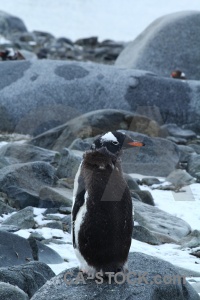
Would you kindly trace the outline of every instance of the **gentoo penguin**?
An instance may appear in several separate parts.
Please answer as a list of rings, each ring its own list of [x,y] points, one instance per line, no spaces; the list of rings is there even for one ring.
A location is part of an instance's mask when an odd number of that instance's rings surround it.
[[[179,70],[176,70],[171,73],[171,77],[177,79],[186,79],[185,73],[183,73],[183,72]]]
[[[126,270],[126,263],[131,242],[133,224],[132,213],[132,202],[129,190],[126,182],[123,177],[120,156],[123,150],[132,147],[139,147],[145,145],[141,142],[135,141],[121,132],[116,131],[107,133],[102,135],[94,141],[90,149],[84,153],[83,159],[75,178],[72,213],[72,230],[73,246],[77,257],[80,263],[80,269],[84,272],[94,276],[98,272],[117,272]]]
[[[0,56],[1,60],[5,61],[12,60],[23,60],[25,59],[23,55],[18,51],[14,51],[12,48],[8,48],[3,51],[0,51]]]

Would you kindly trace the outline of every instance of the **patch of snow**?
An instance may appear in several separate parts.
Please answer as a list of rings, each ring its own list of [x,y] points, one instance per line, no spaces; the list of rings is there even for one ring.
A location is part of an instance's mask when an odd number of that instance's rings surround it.
[[[4,141],[0,142],[0,148],[5,145],[9,143],[7,142]]]
[[[37,216],[44,213],[46,210],[46,208],[38,208],[34,207],[33,210],[34,215]]]
[[[11,212],[13,213],[4,214],[1,216],[0,217],[0,223],[1,223],[11,216],[12,215],[16,213],[17,212]]]
[[[23,229],[20,230],[13,233],[26,239],[28,239],[29,238],[30,234],[29,230]]]
[[[8,45],[6,44],[11,44],[11,41],[7,39],[3,36],[0,35],[0,45],[6,45],[4,44]]]
[[[136,240],[132,239],[132,243],[131,245],[130,252],[139,252],[154,256],[169,262],[176,266],[198,272],[200,272],[199,268],[199,264],[196,264],[197,259],[196,257],[189,254],[192,251],[189,249],[178,249],[179,246],[175,244],[165,244],[153,246]]]
[[[40,215],[36,215],[38,216],[34,217],[35,222],[40,226],[40,225],[44,225],[48,223],[52,222],[52,220],[47,220],[43,218],[45,218],[42,214]]]

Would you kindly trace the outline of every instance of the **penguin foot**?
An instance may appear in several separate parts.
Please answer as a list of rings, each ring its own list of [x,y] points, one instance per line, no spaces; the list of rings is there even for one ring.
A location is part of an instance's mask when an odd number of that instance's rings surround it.
[[[96,274],[96,270],[94,268],[90,267],[86,268],[80,268],[80,270],[84,275],[88,275],[86,276],[91,278],[89,279],[94,279]]]

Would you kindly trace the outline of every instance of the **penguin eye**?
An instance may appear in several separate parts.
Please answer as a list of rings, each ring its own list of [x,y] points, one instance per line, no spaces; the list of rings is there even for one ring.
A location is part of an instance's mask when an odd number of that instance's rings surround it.
[[[117,141],[112,141],[111,143],[114,145],[118,145],[120,143]]]

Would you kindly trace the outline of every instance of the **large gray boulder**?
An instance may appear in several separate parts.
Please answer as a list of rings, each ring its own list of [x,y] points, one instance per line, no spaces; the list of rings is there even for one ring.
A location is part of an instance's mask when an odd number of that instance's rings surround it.
[[[138,201],[134,201],[134,209],[135,213],[134,218],[139,224],[140,225],[152,231],[160,233],[170,237],[177,241],[186,236],[191,232],[191,228],[190,225],[183,220],[172,215],[166,212],[161,210],[158,208]]]
[[[0,148],[0,156],[1,158],[5,158],[9,164],[24,163],[38,161],[42,161],[52,163],[55,161],[58,155],[58,152],[52,151],[38,147],[36,147],[30,144],[9,143],[4,145]]]
[[[124,152],[122,156],[122,167],[124,172],[131,173],[137,173],[150,176],[168,176],[170,172],[176,169],[179,161],[179,152],[178,148],[175,144],[171,142],[166,139],[158,138],[151,138],[145,135],[140,134],[127,131],[126,133],[134,139],[145,143],[145,146],[140,148],[134,147],[136,148],[129,149]]]
[[[2,282],[0,282],[0,299],[5,300],[29,300],[29,298],[27,294],[25,293],[19,288],[18,287],[8,283]]]
[[[37,207],[39,200],[39,191],[42,186],[50,185],[50,186],[54,184],[55,178],[55,169],[49,164],[45,162],[41,162],[36,162],[28,163],[14,164],[0,169],[0,190],[8,195],[9,199],[9,203],[12,207],[19,208],[24,208],[28,206],[32,206]]]
[[[105,278],[101,284],[97,284],[94,279],[88,279],[84,276],[84,281],[78,283],[78,278],[76,282],[78,274],[78,269],[76,268],[66,270],[50,280],[39,290],[35,293],[31,300],[47,300],[57,300],[72,299],[70,300],[84,299],[93,300],[91,299],[102,300],[123,300],[127,299],[148,300],[170,300],[174,299],[179,300],[199,300],[199,296],[189,283],[185,282],[184,278],[181,279],[182,273],[179,273],[178,269],[171,264],[163,260],[144,254],[135,252],[129,254],[129,272],[134,272],[135,275],[130,276],[130,281],[124,280],[126,282],[122,283],[124,278],[117,277],[118,284],[113,280],[110,285]]]
[[[198,101],[200,93],[200,82],[190,81],[184,82],[177,80],[159,77],[145,71],[117,68],[117,67],[91,63],[59,61],[39,60],[41,61],[22,61],[2,62],[0,70],[0,117],[1,121],[0,128],[1,131],[28,133],[33,135],[37,135],[51,128],[65,123],[69,120],[86,112],[101,109],[121,109],[147,115],[149,115],[161,123],[175,123],[178,125],[184,125],[196,131],[200,132],[200,125],[199,121],[200,111],[200,102]]]
[[[0,12],[0,35],[10,38],[9,37],[16,33],[23,32],[27,32],[27,29],[23,21],[19,18],[11,15],[5,12],[1,11]]]
[[[19,211],[14,214],[13,214],[5,220],[2,223],[3,226],[8,225],[12,225],[17,227],[21,229],[26,229],[33,228],[33,227],[35,224],[34,218],[34,214],[33,207],[29,206],[31,207],[27,207]]]
[[[75,139],[81,139],[93,137],[108,131],[113,131],[121,129],[139,132],[151,136],[165,136],[165,131],[160,129],[160,126],[154,121],[144,116],[135,114],[128,111],[112,109],[104,109],[90,112],[82,115],[69,121],[62,125],[49,130],[37,136],[30,141],[33,145],[50,149],[55,149],[60,152],[64,147],[68,147],[73,143],[75,143]]]
[[[199,30],[200,24],[200,11],[185,11],[166,15],[156,20],[132,42],[121,52],[116,61],[117,66],[151,71],[161,76],[169,77],[172,71],[178,68],[186,73],[186,77],[189,79],[193,79],[200,80],[199,50],[200,40]]]
[[[45,263],[39,262],[31,262],[19,266],[0,268],[0,299],[5,300],[3,299],[9,300],[11,299],[16,300],[29,299],[41,286],[45,284],[47,280],[49,280],[56,275],[54,273]],[[25,298],[18,298],[16,294],[15,297],[11,298],[1,298],[2,289],[5,284],[6,283],[12,284],[15,288],[13,287],[13,291],[14,289],[18,290],[17,287],[24,291],[29,297]],[[4,295],[9,295],[8,289],[6,294]],[[6,291],[6,285],[5,287],[5,291]]]
[[[51,264],[56,264],[63,263],[63,260],[59,254],[52,249],[36,240],[32,239],[27,240],[15,234],[8,232],[0,230],[0,267],[5,267],[16,266],[27,263],[27,262],[36,260],[44,263]]]

